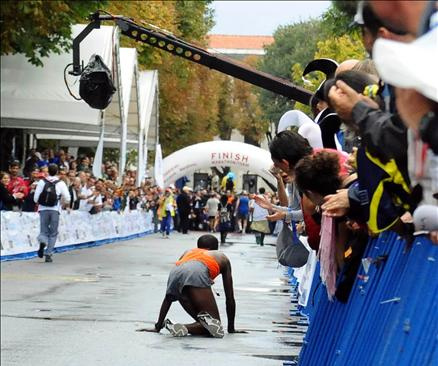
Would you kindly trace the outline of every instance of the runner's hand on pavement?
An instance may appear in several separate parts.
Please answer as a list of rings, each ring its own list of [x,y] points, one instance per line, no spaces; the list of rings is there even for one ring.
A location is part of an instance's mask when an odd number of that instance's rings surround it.
[[[164,326],[164,324],[161,325],[161,326],[157,323],[156,323],[153,328],[142,328],[135,330],[138,332],[148,332],[159,333],[160,331]]]
[[[136,332],[146,332],[159,333],[159,331],[158,331],[154,328],[139,328],[141,329],[136,329]]]
[[[237,330],[234,328],[230,328],[229,326],[228,331],[229,334],[235,333],[233,334],[246,334],[249,332],[247,331],[241,330]]]

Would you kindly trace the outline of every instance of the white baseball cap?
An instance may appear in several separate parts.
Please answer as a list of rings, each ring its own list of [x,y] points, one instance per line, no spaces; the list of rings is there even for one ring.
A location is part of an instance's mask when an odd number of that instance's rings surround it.
[[[373,58],[380,77],[386,82],[397,87],[409,89],[414,89],[426,97],[438,103],[438,27],[436,27],[410,43],[405,43],[382,39],[378,39],[375,43],[373,49]]]

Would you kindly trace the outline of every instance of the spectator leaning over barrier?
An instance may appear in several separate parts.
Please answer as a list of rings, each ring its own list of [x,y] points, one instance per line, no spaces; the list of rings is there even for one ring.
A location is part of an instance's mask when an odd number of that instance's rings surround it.
[[[48,169],[49,171],[49,176],[39,181],[37,185],[34,197],[34,201],[39,204],[38,210],[40,217],[40,233],[38,237],[39,244],[38,257],[42,258],[45,254],[45,262],[52,262],[52,257],[58,233],[59,219],[61,208],[63,206],[69,210],[70,196],[68,189],[64,182],[59,180],[56,175],[58,171],[58,166],[55,164],[50,164]]]
[[[19,176],[20,166],[20,164],[18,160],[14,160],[16,161],[12,161],[9,165],[9,169],[10,181],[7,187],[8,191],[12,194],[20,192],[23,193],[23,197],[26,197],[28,193],[28,188],[23,178]]]
[[[103,186],[103,181],[102,179],[98,179],[95,183],[92,195],[92,197],[88,199],[88,203],[90,206],[89,214],[96,214],[100,212],[101,212],[103,205],[103,197],[102,192],[104,187]],[[88,180],[93,182],[93,179]]]
[[[270,171],[277,180],[278,198],[278,205],[274,204],[263,198],[263,196],[256,196],[255,199],[259,205],[273,212],[273,213],[267,216],[267,219],[272,222],[279,220],[284,220],[289,223],[292,221],[299,223],[304,220],[300,202],[301,198],[294,182],[294,175],[291,175],[274,166]]]
[[[304,157],[312,154],[313,150],[306,139],[296,132],[287,130],[281,132],[274,137],[269,147],[274,166],[286,173],[293,178],[295,174],[294,169],[296,164]],[[312,249],[317,250],[319,245],[320,221],[320,214],[316,211],[316,206],[304,196],[301,200],[302,213],[306,231],[308,238],[308,242]],[[261,206],[263,204],[259,196],[254,197]],[[265,205],[264,208],[271,209],[271,206]],[[299,216],[299,211],[295,213]]]
[[[382,21],[384,22],[385,26],[404,31],[416,36],[421,26],[422,26],[421,21],[428,11],[436,12],[436,1],[426,0],[428,1],[423,0],[411,1],[399,0],[383,1],[372,0],[367,1],[371,6],[373,10]]]
[[[358,117],[354,113],[350,118],[340,112],[341,116],[348,126],[359,133],[362,138],[357,154],[358,184],[327,198],[327,203],[322,207],[331,217],[333,201],[340,195],[344,194],[349,200],[348,207],[364,208],[361,221],[367,221],[369,230],[373,233],[378,233],[385,230],[392,229],[404,235],[406,228],[400,218],[416,203],[412,203],[411,192],[407,170],[407,150],[405,132],[396,116],[384,112],[379,109],[379,104],[371,100],[364,105],[366,112]],[[338,110],[339,106],[338,94],[334,95],[333,91],[341,82],[342,94],[346,91],[352,95],[364,90],[368,83],[372,83],[372,79],[365,74],[357,71],[350,71],[339,74],[335,80],[330,80],[326,83],[329,88],[328,97],[330,103],[338,103],[334,108]],[[355,106],[353,111],[361,106]],[[373,107],[366,106],[374,103]]]
[[[79,210],[80,198],[81,181],[79,177],[75,177],[70,181],[72,182],[69,188],[70,198],[70,208],[74,210]]]
[[[77,172],[73,169],[69,169],[67,176],[69,180],[70,184],[72,183],[77,176]]]
[[[349,79],[339,80],[328,91],[328,100],[343,121],[356,130],[362,138],[361,147],[357,153],[358,164],[359,186],[352,186],[349,191],[343,191],[338,194],[330,196],[327,203],[322,207],[328,215],[337,215],[345,209],[340,206],[341,202],[351,203],[352,196],[363,207],[368,205],[367,220],[370,231],[376,233],[392,228],[403,234],[408,228],[399,218],[409,221],[409,217],[405,217],[404,212],[413,209],[418,202],[417,198],[411,194],[409,178],[407,171],[407,136],[406,129],[398,116],[394,111],[393,94],[392,88],[387,88],[383,91],[390,94],[389,102],[385,103],[385,111],[380,109],[378,104],[362,94],[363,90],[355,89],[355,84],[349,84]],[[365,4],[356,19],[362,28],[364,44],[370,54],[374,43],[380,37],[407,41],[412,38],[407,34],[396,30],[385,28],[373,12],[369,5]],[[380,186],[384,187],[383,194],[380,194]]]
[[[121,199],[119,191],[115,191],[113,196],[113,200],[112,209],[113,211],[117,211],[119,214],[122,208],[122,199]]]
[[[335,285],[337,272],[343,269],[345,258],[351,259],[352,253],[356,257],[361,257],[365,248],[367,241],[367,232],[365,228],[358,236],[355,232],[361,226],[349,221],[345,218],[335,220],[323,214],[321,222],[321,240],[318,254],[321,262],[321,271],[324,283],[326,283],[330,298],[335,294]],[[344,168],[346,157],[329,151],[319,151],[300,160],[295,169],[295,177],[296,183],[299,189],[311,202],[317,206],[321,205],[325,196],[335,193],[339,188],[346,188],[354,182],[357,178],[357,174],[349,174]],[[350,288],[346,294],[347,299]],[[355,228],[353,233],[353,223]],[[356,265],[360,264],[356,261]]]
[[[59,179],[63,181],[67,186],[67,188],[70,184],[69,178],[68,177],[67,172],[64,167],[59,167],[58,165],[58,173]]]
[[[438,2],[434,1],[405,2],[397,1],[382,5],[372,0],[372,7],[383,22],[392,24],[417,36],[416,40],[408,44],[386,40],[380,40],[376,42],[373,49],[375,56],[377,68],[384,80],[396,86],[396,103],[403,121],[408,128],[408,161],[409,173],[412,184],[416,186],[422,194],[421,206],[413,213],[417,231],[429,232],[429,237],[434,242],[438,244],[438,74],[436,66],[438,59],[437,55],[438,33]],[[392,9],[405,15],[403,18],[395,19]]]
[[[88,212],[91,210],[93,201],[89,201],[94,197],[94,185],[95,181],[93,177],[91,177],[87,178],[87,173],[82,171],[81,173],[80,171],[80,178],[82,173],[81,183],[85,181],[85,184],[81,187],[80,196],[80,203],[79,210]]]
[[[130,189],[128,193],[129,203],[128,202],[129,210],[132,211],[137,209],[137,205],[139,201],[137,194],[135,189]]]
[[[8,211],[12,211],[14,206],[16,207],[20,204],[20,200],[24,197],[24,193],[18,192],[12,194],[8,191],[7,187],[10,182],[10,175],[5,172],[0,172],[0,210]]]
[[[38,169],[34,169],[30,174],[30,178],[24,180],[28,188],[28,195],[24,198],[22,206],[22,211],[25,212],[35,212],[37,208],[37,204],[34,201],[34,195],[38,181],[43,177],[39,171]]]

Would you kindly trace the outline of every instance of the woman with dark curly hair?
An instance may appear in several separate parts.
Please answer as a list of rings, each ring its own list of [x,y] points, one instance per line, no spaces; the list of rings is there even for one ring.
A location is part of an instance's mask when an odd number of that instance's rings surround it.
[[[324,197],[330,194],[336,193],[338,189],[347,187],[350,184],[357,178],[355,174],[350,175],[346,173],[343,166],[347,158],[335,151],[322,150],[301,159],[295,167],[295,181],[301,193],[311,201],[316,207],[316,211],[319,212],[319,207],[324,201]],[[318,253],[321,264],[321,278],[326,286],[329,299],[332,299],[336,291],[336,277],[339,270],[343,268],[344,262],[351,237],[347,226],[345,220],[341,219],[334,220],[333,218],[322,215],[321,224],[321,236]]]
[[[295,167],[295,181],[300,191],[308,197],[317,206],[322,205],[324,196],[335,193],[339,189],[356,179],[356,175],[349,175],[345,171],[343,165],[348,157],[333,151],[322,150],[301,159]]]

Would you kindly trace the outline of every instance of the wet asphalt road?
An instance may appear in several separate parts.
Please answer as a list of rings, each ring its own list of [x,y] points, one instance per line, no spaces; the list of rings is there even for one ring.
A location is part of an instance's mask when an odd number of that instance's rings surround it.
[[[231,235],[227,241],[234,242],[220,248],[231,259],[237,308],[236,315],[236,328],[247,330],[248,334],[226,334],[224,339],[191,336],[174,339],[165,329],[159,334],[135,331],[140,328],[154,326],[164,294],[168,273],[176,259],[187,249],[195,246],[200,233],[185,235],[173,233],[168,241],[156,234],[137,239],[88,248],[55,255],[52,264],[36,259],[1,263],[1,365],[50,365],[152,365],[228,365],[282,365],[282,360],[292,360],[298,355],[305,328],[293,324],[297,319],[289,316],[292,304],[284,268],[277,265],[273,245],[257,246],[252,235]],[[173,322],[191,322],[191,318],[175,302],[167,315]],[[219,276],[213,289],[220,294],[216,298],[222,319],[226,319],[225,305],[222,281]],[[275,239],[267,237],[266,244],[273,243]]]

